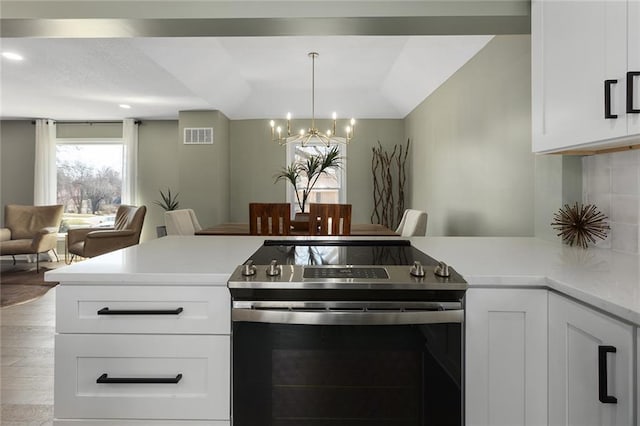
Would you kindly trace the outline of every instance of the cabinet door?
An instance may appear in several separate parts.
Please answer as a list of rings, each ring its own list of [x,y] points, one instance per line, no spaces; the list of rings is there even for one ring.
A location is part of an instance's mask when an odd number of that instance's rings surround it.
[[[54,414],[57,419],[121,419],[230,420],[230,336],[134,335],[119,335],[57,334],[55,342]]]
[[[553,426],[561,425],[590,426],[632,425],[633,407],[633,327],[551,292],[549,296],[549,424]],[[607,372],[606,393],[616,398],[618,403],[602,403],[599,398],[599,373],[603,373]],[[599,366],[599,347],[615,347],[615,353],[604,353],[606,368]]]
[[[627,36],[627,4],[623,1],[563,1],[533,0],[532,5],[532,114],[533,150],[537,152],[554,150],[627,135],[626,104]],[[617,119],[604,119],[605,80],[617,80],[617,84],[611,84],[611,113],[619,115]]]
[[[640,1],[633,0],[628,2],[628,71],[633,72],[640,72]],[[628,132],[631,136],[640,134],[640,113],[631,113],[627,115],[628,127]],[[633,82],[633,109],[640,109],[640,76],[635,76]]]
[[[547,423],[547,290],[469,289],[466,294],[465,343],[465,413],[466,425],[491,425],[496,426],[539,425]]]

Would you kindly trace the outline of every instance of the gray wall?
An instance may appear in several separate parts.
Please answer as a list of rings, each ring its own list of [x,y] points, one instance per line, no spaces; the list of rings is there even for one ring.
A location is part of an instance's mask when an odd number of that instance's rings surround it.
[[[531,152],[530,36],[497,36],[483,49],[412,112],[406,119],[406,134],[412,141],[413,151],[412,180],[413,184],[409,206],[429,212],[427,235],[486,236],[534,236],[534,156]]]
[[[219,111],[181,111],[179,115],[178,146],[179,185],[181,206],[194,209],[203,227],[229,221],[230,160],[230,123],[227,117]],[[214,141],[213,145],[183,145],[183,131],[184,127],[213,127]]]
[[[34,200],[34,169],[35,147],[35,126],[29,121],[1,121],[0,126],[0,179],[1,223],[4,223],[4,206],[8,204],[21,204],[32,205]]]
[[[286,148],[271,141],[270,127],[267,120],[238,120],[231,122],[231,188],[230,201],[231,206],[230,217],[232,221],[248,222],[249,218],[248,206],[250,202],[284,202],[286,198],[287,183],[283,182],[274,183],[274,176],[286,163]],[[377,146],[378,140],[387,149],[397,143],[403,144],[403,120],[390,120],[357,120],[356,137],[348,144],[346,165],[347,175],[347,202],[353,205],[352,221],[358,223],[369,223],[373,207],[373,184],[371,167],[372,147]],[[309,120],[293,120],[292,129],[305,128],[309,126]],[[316,120],[317,129],[330,129],[330,120]]]
[[[164,210],[153,202],[160,199],[159,190],[171,189],[173,193],[181,191],[179,176],[178,153],[179,140],[178,135],[178,120],[168,120],[166,121],[143,121],[139,126],[138,139],[138,195],[139,203],[147,206],[147,214],[141,239],[145,240],[156,237],[156,227],[164,224]],[[183,201],[183,193],[179,194],[180,207],[188,207]]]
[[[582,168],[581,157],[554,155],[540,155],[535,157],[535,236],[552,241],[560,241],[556,231],[552,228],[553,216],[565,204],[572,205],[576,202],[580,202],[582,198]]]

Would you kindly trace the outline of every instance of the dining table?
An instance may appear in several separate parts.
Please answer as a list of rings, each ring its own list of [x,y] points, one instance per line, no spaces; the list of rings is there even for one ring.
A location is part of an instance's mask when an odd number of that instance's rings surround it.
[[[250,235],[249,223],[233,223],[225,223],[221,224],[195,232],[195,235],[225,235],[230,236],[234,235],[239,236],[246,235]],[[383,225],[379,224],[361,223],[351,224],[351,236],[398,236],[400,235]],[[296,236],[305,236],[309,235],[308,230],[302,230],[292,229],[289,235]]]

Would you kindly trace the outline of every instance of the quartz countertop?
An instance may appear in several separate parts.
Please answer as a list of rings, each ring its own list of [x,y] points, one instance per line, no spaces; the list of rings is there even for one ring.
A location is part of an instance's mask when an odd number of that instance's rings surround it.
[[[411,237],[412,244],[434,258],[444,261],[462,274],[472,287],[525,287],[548,288],[572,297],[636,325],[640,325],[640,256],[595,248],[584,249],[533,238],[505,237]],[[191,237],[169,236],[72,264],[46,273],[45,278],[49,281],[59,281],[65,284],[109,284],[130,283],[154,285],[224,285],[234,268],[245,261],[263,243],[264,236],[197,236]],[[377,239],[364,237],[352,239]],[[310,237],[297,237],[304,240]]]

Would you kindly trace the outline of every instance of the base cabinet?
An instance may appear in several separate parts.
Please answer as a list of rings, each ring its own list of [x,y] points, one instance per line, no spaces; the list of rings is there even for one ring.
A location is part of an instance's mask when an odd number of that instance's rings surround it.
[[[57,291],[54,388],[54,426],[230,426],[231,352],[230,319],[230,296],[225,286],[85,285],[63,285]]]
[[[547,291],[524,289],[472,289],[466,292],[465,345],[465,418],[467,426],[490,425],[494,426],[543,425],[547,423]]]
[[[635,331],[633,327],[557,294],[550,292],[549,299],[549,426],[611,426],[632,424],[635,400],[633,375]]]
[[[151,419],[216,419],[225,420],[229,418],[230,359],[230,336],[110,335],[69,335],[57,334],[56,339],[55,418]]]

